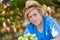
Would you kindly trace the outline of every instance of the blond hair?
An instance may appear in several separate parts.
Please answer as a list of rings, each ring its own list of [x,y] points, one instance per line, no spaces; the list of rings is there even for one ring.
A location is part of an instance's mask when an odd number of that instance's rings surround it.
[[[30,11],[31,13],[32,10],[37,9],[40,14],[41,14],[43,18],[44,17],[48,14],[47,13],[37,1],[27,1],[26,4],[25,9],[23,11],[25,15],[25,18],[28,19],[28,15]],[[40,12],[41,12],[42,13],[40,13]]]

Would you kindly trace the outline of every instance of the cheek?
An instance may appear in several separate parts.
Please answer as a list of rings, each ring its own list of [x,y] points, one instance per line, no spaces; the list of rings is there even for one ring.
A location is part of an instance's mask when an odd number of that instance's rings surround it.
[[[34,21],[30,18],[29,21],[32,22]]]
[[[39,15],[36,16],[39,18],[43,17],[39,14]]]
[[[36,20],[42,21],[43,17],[42,19],[42,16],[38,16],[38,19]]]

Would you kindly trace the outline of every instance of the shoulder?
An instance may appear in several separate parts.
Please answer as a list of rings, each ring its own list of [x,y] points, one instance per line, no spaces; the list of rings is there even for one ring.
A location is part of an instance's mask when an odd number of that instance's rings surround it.
[[[57,23],[56,19],[52,18],[54,17],[46,16],[44,19],[46,23],[51,24],[57,24]]]
[[[46,27],[47,25],[49,29],[55,28],[56,30],[60,29],[60,27],[56,20],[52,17],[48,16],[46,17],[45,18],[46,22],[45,20]]]
[[[50,21],[55,20],[54,18],[50,16],[46,16],[45,18],[44,16],[44,20]]]
[[[59,25],[56,20],[52,17],[48,16],[47,16],[43,19],[47,21],[44,22],[47,23],[52,26],[59,26]]]

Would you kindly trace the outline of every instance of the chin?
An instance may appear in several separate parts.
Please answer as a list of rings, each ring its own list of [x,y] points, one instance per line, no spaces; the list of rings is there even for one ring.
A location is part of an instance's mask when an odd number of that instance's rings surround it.
[[[41,24],[35,24],[37,26]]]

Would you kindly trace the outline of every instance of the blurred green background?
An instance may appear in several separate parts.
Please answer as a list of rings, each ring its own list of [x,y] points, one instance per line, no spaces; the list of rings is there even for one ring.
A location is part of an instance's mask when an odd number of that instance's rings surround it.
[[[29,1],[27,0],[0,0],[0,40],[17,40],[17,38],[21,35],[23,35],[23,33],[26,27],[27,22],[25,22],[24,13],[23,15],[23,10],[25,6],[26,1]],[[48,15],[54,17],[57,21],[60,26],[60,0],[35,0],[37,1],[41,4],[44,9],[48,12]]]

